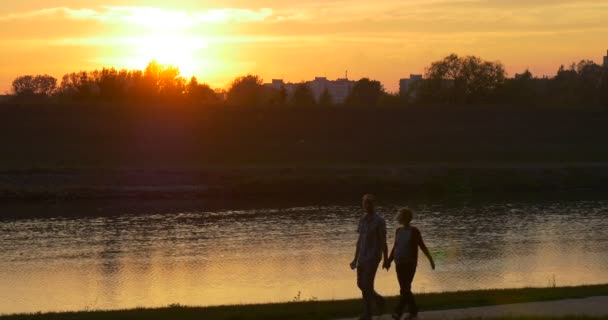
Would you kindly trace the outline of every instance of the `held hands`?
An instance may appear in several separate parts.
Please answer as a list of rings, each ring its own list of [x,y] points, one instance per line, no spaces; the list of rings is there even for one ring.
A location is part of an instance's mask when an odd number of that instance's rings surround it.
[[[351,270],[355,270],[357,267],[357,261],[356,259],[354,260],[350,263],[350,266]]]
[[[385,259],[383,264],[383,268],[387,270],[388,272],[391,266],[391,260],[389,259]]]

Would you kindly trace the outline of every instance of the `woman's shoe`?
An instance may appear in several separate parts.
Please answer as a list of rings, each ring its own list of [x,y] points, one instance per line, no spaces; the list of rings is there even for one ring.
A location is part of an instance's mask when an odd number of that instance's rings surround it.
[[[408,314],[405,318],[404,320],[418,320],[418,316],[417,314],[413,315],[412,314]]]

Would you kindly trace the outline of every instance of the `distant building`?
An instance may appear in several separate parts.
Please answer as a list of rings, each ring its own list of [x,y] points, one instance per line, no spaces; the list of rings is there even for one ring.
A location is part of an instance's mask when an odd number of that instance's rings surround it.
[[[604,55],[603,62],[603,66],[607,68],[608,68],[608,50],[607,49],[607,54],[605,57]]]
[[[423,80],[423,75],[411,74],[409,78],[400,79],[399,86],[399,91],[400,95],[404,96],[409,95],[412,97],[416,97],[416,92],[412,90],[414,84]]]
[[[349,96],[352,89],[355,83],[355,81],[348,80],[347,78],[340,78],[336,80],[329,80],[325,77],[316,77],[314,81],[307,82],[317,102],[319,101],[321,96],[325,90],[327,90],[332,99],[332,104],[343,104]]]
[[[270,83],[264,84],[268,87],[272,87],[271,88],[279,90],[280,89],[285,86],[285,83],[283,79],[272,79],[272,82]]]
[[[355,83],[355,81],[348,80],[347,78],[343,78],[335,80],[330,80],[325,77],[315,77],[314,80],[305,82],[311,90],[316,101],[319,102],[321,96],[325,90],[327,90],[332,99],[332,104],[343,104],[349,95]],[[273,79],[271,83],[266,83],[265,86],[278,89],[285,87],[289,97],[292,95],[297,84],[287,83],[280,79]]]
[[[314,97],[317,102],[319,101],[320,97],[325,90],[326,88],[329,92],[329,88],[332,82],[325,77],[314,77],[316,78],[312,81],[306,82],[307,86],[308,85],[312,92]],[[332,99],[333,97],[335,95],[332,95]]]

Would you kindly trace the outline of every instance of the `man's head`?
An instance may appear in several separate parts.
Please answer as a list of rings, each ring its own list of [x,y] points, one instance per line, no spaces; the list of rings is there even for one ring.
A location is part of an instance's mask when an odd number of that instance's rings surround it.
[[[407,208],[403,208],[399,210],[397,218],[398,222],[403,225],[409,225],[411,221],[413,218],[413,212],[411,209]]]
[[[375,202],[375,196],[371,194],[365,194],[363,197],[362,202],[362,206],[366,213],[372,213],[374,212]]]

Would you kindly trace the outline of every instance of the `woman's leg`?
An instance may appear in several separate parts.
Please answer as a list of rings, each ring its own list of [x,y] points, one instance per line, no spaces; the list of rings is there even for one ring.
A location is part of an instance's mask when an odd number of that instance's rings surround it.
[[[417,316],[419,310],[412,291],[411,287],[416,271],[416,264],[406,264],[407,268],[404,280],[407,282],[406,290],[405,294],[407,303],[409,308],[409,314],[412,316]]]
[[[406,296],[404,294],[404,285],[406,285],[405,280],[405,270],[404,265],[400,264],[396,264],[395,268],[397,276],[398,281],[400,286],[400,297],[397,306],[396,305],[395,313],[399,316],[402,314],[404,309],[407,302]]]
[[[397,275],[400,286],[400,297],[399,302],[395,311],[398,315],[402,314],[404,309],[405,305],[408,305],[408,309],[410,314],[414,316],[418,314],[418,308],[411,290],[411,286],[416,270],[416,264],[410,263],[404,263],[396,266]]]

